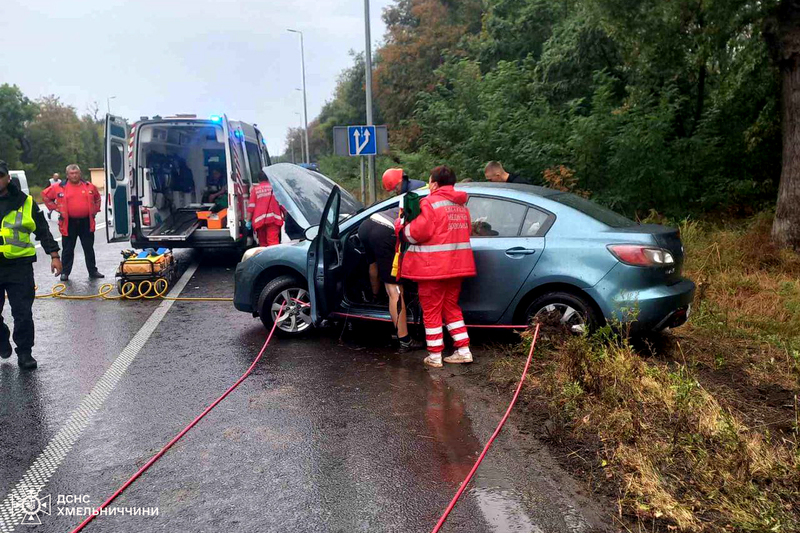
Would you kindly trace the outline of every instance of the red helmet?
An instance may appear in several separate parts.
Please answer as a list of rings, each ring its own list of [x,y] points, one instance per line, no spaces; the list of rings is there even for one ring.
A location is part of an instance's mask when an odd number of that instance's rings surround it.
[[[390,168],[384,172],[382,178],[382,182],[383,188],[387,191],[393,191],[402,181],[404,173],[402,168]]]

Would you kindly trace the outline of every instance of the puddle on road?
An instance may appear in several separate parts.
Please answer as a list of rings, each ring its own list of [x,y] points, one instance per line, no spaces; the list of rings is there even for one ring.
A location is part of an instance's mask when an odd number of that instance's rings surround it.
[[[542,533],[544,532],[531,521],[519,500],[519,496],[512,491],[490,488],[477,488],[469,491],[470,496],[474,498],[489,525],[497,532]]]

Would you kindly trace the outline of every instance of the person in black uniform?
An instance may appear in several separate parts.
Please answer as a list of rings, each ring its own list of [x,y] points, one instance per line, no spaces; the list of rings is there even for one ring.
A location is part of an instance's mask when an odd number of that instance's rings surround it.
[[[394,226],[394,221],[398,218],[400,210],[399,206],[372,215],[359,226],[358,235],[365,249],[370,272],[370,279],[373,295],[373,300],[377,299],[380,288],[380,282],[383,282],[385,290],[389,298],[389,310],[396,328],[398,340],[400,344],[399,353],[405,353],[424,348],[424,343],[412,339],[408,329],[407,320],[407,309],[404,301],[403,286],[392,274],[392,267],[396,249],[396,238]]]
[[[7,359],[12,355],[11,334],[2,317],[2,312],[7,294],[14,322],[13,338],[20,368],[24,370],[31,370],[37,368],[37,362],[32,356],[32,349],[34,345],[34,326],[32,308],[35,297],[35,289],[33,264],[36,260],[36,249],[29,235],[33,232],[42,245],[45,253],[51,256],[51,270],[56,276],[60,275],[62,268],[58,245],[51,234],[45,217],[31,197],[22,192],[11,182],[7,164],[0,160],[0,358]]]

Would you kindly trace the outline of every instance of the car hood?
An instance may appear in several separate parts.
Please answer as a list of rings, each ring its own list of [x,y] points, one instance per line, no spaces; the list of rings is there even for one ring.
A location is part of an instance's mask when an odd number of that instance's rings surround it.
[[[274,194],[278,201],[297,224],[304,230],[311,226],[318,225],[326,202],[336,183],[321,174],[290,163],[280,163],[263,168],[272,186]],[[342,190],[341,199],[341,213],[345,215],[352,214],[363,208],[362,204],[346,191]]]

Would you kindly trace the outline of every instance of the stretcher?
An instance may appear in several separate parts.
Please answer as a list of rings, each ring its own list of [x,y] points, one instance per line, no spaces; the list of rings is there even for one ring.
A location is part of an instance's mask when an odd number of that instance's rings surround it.
[[[168,286],[172,284],[176,276],[176,266],[173,254],[169,249],[165,248],[154,249],[150,248],[139,252],[132,250],[125,250],[121,251],[123,258],[116,273],[118,291],[122,294],[124,285],[129,282],[134,284],[138,290],[142,282],[146,281],[154,284],[158,279],[163,279],[167,282]]]

